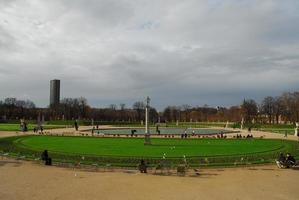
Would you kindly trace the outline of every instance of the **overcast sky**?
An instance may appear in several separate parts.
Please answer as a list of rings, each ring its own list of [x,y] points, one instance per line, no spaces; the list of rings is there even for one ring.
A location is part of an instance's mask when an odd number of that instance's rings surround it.
[[[0,98],[13,97],[32,100],[41,107],[49,105],[49,83],[51,79],[61,79],[61,97],[86,97],[90,105],[101,107],[114,103],[126,103],[128,108],[136,101],[142,100],[149,94],[153,105],[160,110],[168,105],[190,104],[194,106],[207,104],[211,106],[221,105],[226,106],[239,104],[245,98],[252,98],[258,101],[269,95],[276,96],[285,91],[299,90],[299,0],[148,0],[0,0]]]

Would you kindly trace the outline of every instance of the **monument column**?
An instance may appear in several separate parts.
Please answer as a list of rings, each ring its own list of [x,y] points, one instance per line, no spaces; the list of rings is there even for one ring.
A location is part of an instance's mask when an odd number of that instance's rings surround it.
[[[145,115],[145,140],[144,144],[146,145],[150,145],[151,144],[150,137],[149,122],[149,115],[150,103],[150,99],[148,96],[146,99]]]

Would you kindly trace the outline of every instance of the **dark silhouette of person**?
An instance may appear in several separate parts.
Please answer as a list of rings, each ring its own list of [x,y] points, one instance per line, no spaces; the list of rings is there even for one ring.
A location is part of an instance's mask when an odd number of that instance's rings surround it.
[[[74,123],[75,129],[77,132],[78,130],[78,123],[76,119]]]
[[[52,159],[49,157],[47,149],[46,151],[45,149],[41,156],[41,158],[44,162],[45,160],[45,165],[52,165]]]
[[[289,153],[287,153],[286,159],[285,163],[286,161],[287,168],[288,168],[295,165],[296,163],[296,161],[294,157]]]
[[[48,159],[48,151],[46,150],[44,150],[41,156],[41,159],[45,161]]]
[[[131,130],[131,136],[134,136],[135,132],[137,132],[137,130]]]
[[[139,167],[139,171],[142,173],[147,173],[147,166],[144,160],[142,159],[140,162]]]
[[[286,158],[283,153],[280,153],[279,157],[276,162],[279,168],[284,168],[286,163]]]
[[[27,124],[28,123],[24,122],[24,132],[27,132],[28,130]]]
[[[156,132],[159,136],[160,134],[159,125],[156,125]]]

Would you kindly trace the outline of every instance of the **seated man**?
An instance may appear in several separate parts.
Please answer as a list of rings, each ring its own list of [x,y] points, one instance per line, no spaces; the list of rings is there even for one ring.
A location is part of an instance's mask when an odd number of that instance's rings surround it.
[[[140,172],[143,173],[147,173],[147,166],[144,160],[141,160],[141,161],[138,167]]]
[[[48,151],[46,150],[44,150],[41,156],[41,158],[44,162],[45,161],[48,159]]]
[[[292,167],[296,164],[296,160],[295,159],[291,154],[287,153],[286,160],[286,166],[287,168]]]
[[[45,160],[45,165],[52,165],[52,159],[49,157],[47,149],[46,151],[45,149],[41,156],[41,158],[44,162]]]
[[[284,153],[280,153],[280,155],[278,159],[276,161],[277,166],[280,168],[285,168],[286,166],[285,167],[286,161],[286,157],[282,154]]]

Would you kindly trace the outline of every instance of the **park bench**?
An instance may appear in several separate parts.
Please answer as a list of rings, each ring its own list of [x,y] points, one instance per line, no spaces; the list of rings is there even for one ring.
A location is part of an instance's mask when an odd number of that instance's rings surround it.
[[[153,173],[157,174],[157,170],[160,170],[160,174],[164,174],[165,169],[168,175],[169,173],[170,175],[171,163],[165,160],[163,160],[155,166],[155,172]]]
[[[183,177],[186,173],[188,168],[186,164],[179,164],[177,167],[177,175],[182,175]]]

